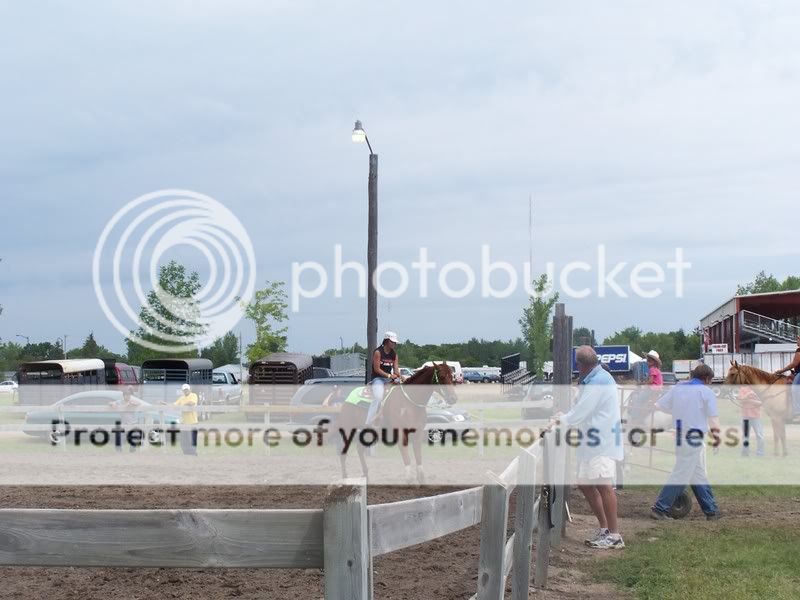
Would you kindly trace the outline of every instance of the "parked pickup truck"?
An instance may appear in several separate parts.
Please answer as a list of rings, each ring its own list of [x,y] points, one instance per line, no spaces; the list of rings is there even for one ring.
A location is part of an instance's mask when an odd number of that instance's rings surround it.
[[[212,374],[212,387],[213,391],[211,401],[212,404],[239,404],[242,399],[242,386],[234,374],[228,371],[219,370],[215,369]]]

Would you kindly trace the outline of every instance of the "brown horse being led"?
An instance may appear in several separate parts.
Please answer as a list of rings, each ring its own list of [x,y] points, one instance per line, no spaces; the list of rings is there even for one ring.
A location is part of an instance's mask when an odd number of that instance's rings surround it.
[[[788,456],[785,423],[792,418],[792,408],[789,383],[790,385],[792,379],[764,371],[753,366],[739,364],[735,361],[731,361],[731,367],[725,379],[726,384],[739,385],[753,385],[766,386],[759,389],[759,399],[763,402],[762,407],[770,418],[773,430],[774,454],[778,456],[778,445],[782,445],[782,456]]]
[[[453,385],[452,371],[445,363],[435,364],[418,370],[400,386],[387,387],[387,396],[380,414],[380,422],[369,428],[365,427],[369,404],[365,403],[357,405],[347,403],[343,405],[335,426],[337,436],[355,440],[350,447],[356,447],[364,477],[368,477],[368,468],[365,458],[365,446],[358,442],[358,435],[371,429],[386,440],[394,440],[399,447],[405,467],[407,481],[412,484],[413,478],[408,445],[412,444],[416,465],[416,479],[421,484],[425,483],[422,461],[422,443],[427,438],[425,428],[427,417],[427,407],[432,391],[438,391],[450,405],[457,401]],[[346,464],[348,448],[339,451],[342,474],[343,479],[347,477]],[[373,433],[370,440],[364,440],[369,444],[374,437]]]

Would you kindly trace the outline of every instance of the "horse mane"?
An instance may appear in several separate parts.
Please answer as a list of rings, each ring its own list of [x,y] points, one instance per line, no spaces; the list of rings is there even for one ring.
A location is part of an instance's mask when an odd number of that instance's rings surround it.
[[[750,365],[738,364],[735,366],[746,376],[750,379],[757,379],[752,383],[759,383],[759,380],[765,381],[769,384],[775,383],[781,379],[783,379],[783,376],[772,373]]]
[[[430,373],[434,368],[434,367],[430,365],[426,366],[412,374],[405,382],[407,384],[418,384],[420,379],[422,379],[422,375],[426,373]]]

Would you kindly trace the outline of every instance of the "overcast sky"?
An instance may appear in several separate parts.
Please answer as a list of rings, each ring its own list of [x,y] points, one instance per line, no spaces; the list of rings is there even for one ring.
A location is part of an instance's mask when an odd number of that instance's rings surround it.
[[[463,261],[479,268],[481,244],[490,244],[493,258],[521,266],[528,257],[528,198],[534,200],[534,271],[580,259],[594,264],[597,244],[605,244],[610,262],[653,261],[665,266],[680,246],[691,264],[682,300],[667,286],[659,298],[566,299],[568,313],[603,336],[632,324],[648,331],[691,327],[762,268],[781,276],[800,273],[796,241],[800,168],[800,6],[793,2],[573,2],[559,3],[301,2],[0,2],[0,137],[0,199],[4,221],[0,235],[0,336],[5,342],[22,333],[37,342],[68,334],[70,347],[93,330],[100,343],[122,351],[123,340],[101,312],[92,285],[91,260],[100,232],[118,209],[138,195],[165,188],[183,188],[211,195],[239,217],[254,242],[258,281],[290,279],[292,261],[317,261],[332,268],[334,244],[341,243],[346,260],[365,259],[367,150],[349,140],[354,119],[361,119],[380,158],[380,258],[409,265],[425,245],[433,262]],[[379,324],[419,343],[517,337],[524,290],[506,299],[418,297],[415,285],[406,296],[380,303]],[[311,352],[364,339],[365,301],[356,297],[355,279],[345,280],[345,297],[304,300],[290,319],[290,349]],[[208,270],[200,252],[175,254],[204,277]],[[594,281],[596,274],[575,274],[575,287]],[[245,344],[253,333],[243,325]]]

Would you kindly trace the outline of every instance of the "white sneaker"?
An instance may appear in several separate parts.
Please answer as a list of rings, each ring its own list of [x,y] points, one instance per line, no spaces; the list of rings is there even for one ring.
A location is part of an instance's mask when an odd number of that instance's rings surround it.
[[[601,549],[621,549],[625,547],[625,545],[621,535],[609,533],[602,538],[589,544],[590,548]]]
[[[590,545],[595,542],[600,540],[608,535],[609,531],[607,528],[597,528],[590,537],[584,540],[585,545]]]

